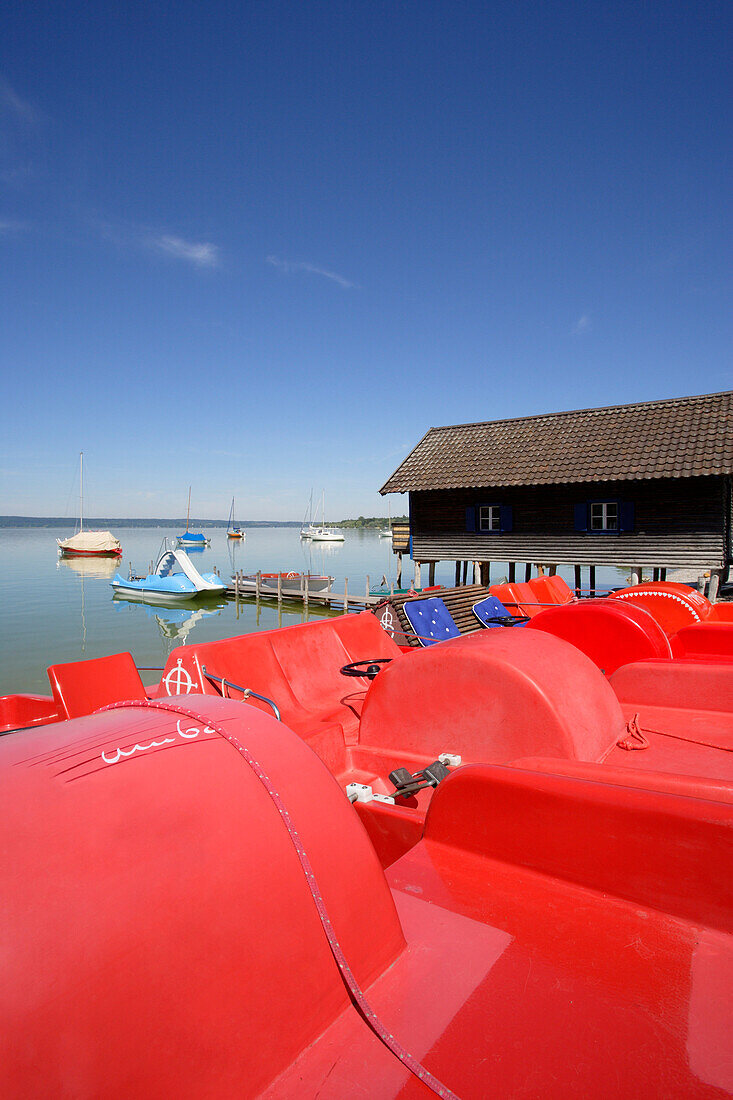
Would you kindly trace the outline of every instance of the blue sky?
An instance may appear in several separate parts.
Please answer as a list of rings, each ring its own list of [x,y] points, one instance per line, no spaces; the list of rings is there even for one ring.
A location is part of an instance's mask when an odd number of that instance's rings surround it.
[[[197,516],[225,518],[234,492],[239,518],[300,519],[312,487],[325,489],[329,516],[387,513],[378,488],[429,426],[720,390],[731,386],[729,98],[730,3],[260,3],[41,3],[6,11],[0,43],[0,350],[4,379],[0,514],[66,514],[80,450],[85,452],[85,490],[89,515],[168,516],[184,513],[189,483]]]

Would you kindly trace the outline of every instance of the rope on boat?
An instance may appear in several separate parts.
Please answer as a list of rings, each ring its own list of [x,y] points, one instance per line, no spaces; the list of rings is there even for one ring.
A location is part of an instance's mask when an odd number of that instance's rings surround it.
[[[722,745],[717,743],[688,737],[673,732],[650,729],[642,729],[639,723],[639,714],[637,711],[627,723],[626,730],[627,737],[620,739],[617,743],[618,747],[629,751],[647,749],[650,745],[647,734],[662,736],[704,747],[708,747],[726,752],[733,752],[733,746]]]
[[[374,1012],[350,967],[333,927],[307,853],[288,811],[265,770],[242,742],[220,724],[195,711],[175,703],[161,700],[130,700],[116,703],[100,708],[100,712],[126,708],[148,708],[180,714],[208,727],[227,741],[238,751],[265,789],[284,823],[297,854],[328,943],[350,998],[360,1016],[376,1036],[402,1063],[406,1068],[442,1100],[459,1100],[456,1094],[444,1085],[405,1049]]]

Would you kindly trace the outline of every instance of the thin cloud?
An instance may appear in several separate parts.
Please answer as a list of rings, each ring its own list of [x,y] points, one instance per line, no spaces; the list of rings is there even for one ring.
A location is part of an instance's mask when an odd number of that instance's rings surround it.
[[[0,218],[0,234],[7,234],[21,231],[25,228],[24,224],[17,221]]]
[[[198,267],[218,267],[220,262],[220,255],[218,245],[205,242],[186,241],[181,237],[170,237],[165,233],[162,237],[153,237],[150,242],[154,249],[178,260],[185,260],[190,264],[194,264]]]
[[[336,273],[307,262],[295,262],[281,259],[272,255],[267,257],[267,263],[286,273],[303,272],[323,277],[335,282],[340,286],[347,289],[357,288],[357,284]]]
[[[199,243],[187,241],[179,237],[170,235],[162,235],[150,239],[150,245],[157,250],[165,254],[188,262],[200,267],[214,268],[220,265],[220,248],[212,243],[205,242]]]
[[[572,330],[572,335],[579,335],[590,330],[592,328],[590,315],[584,314],[574,323]]]
[[[33,125],[38,119],[38,113],[30,104],[19,96],[8,82],[0,75],[0,104],[4,111],[23,123]]]

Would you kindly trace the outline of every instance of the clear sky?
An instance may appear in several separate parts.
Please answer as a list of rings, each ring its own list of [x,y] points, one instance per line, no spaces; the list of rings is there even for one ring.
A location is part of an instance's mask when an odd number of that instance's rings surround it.
[[[732,385],[730,294],[730,3],[472,2],[217,2],[34,2],[6,6],[0,30],[0,354],[3,370],[0,514],[66,515],[80,450],[85,452],[85,493],[89,515],[164,516],[184,514],[189,483],[197,516],[225,519],[235,493],[238,519],[300,519],[311,491],[325,489],[329,518],[387,513],[378,488],[429,426],[722,390]]]

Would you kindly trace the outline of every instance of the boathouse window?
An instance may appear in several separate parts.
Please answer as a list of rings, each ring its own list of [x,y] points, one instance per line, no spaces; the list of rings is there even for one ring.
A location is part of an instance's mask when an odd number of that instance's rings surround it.
[[[466,509],[466,530],[472,532],[495,533],[502,533],[512,530],[512,510],[511,506],[500,504],[480,504]]]
[[[500,507],[497,505],[481,505],[479,508],[479,531],[501,531],[501,522]]]
[[[634,529],[634,503],[618,501],[589,501],[575,504],[575,530],[599,533],[618,533],[629,532]]]
[[[592,502],[590,505],[590,529],[596,531],[614,531],[618,530],[618,506],[617,502]]]

